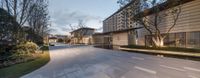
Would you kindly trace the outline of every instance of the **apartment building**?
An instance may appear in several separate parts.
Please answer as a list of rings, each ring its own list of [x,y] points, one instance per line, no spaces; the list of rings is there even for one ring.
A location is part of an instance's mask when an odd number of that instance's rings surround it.
[[[109,33],[110,41],[112,41],[112,45],[116,45],[120,46],[125,45],[146,45],[151,46],[152,44],[151,36],[150,35],[145,28],[140,28],[144,26],[142,26],[130,20],[133,18],[134,18],[134,14],[138,14],[136,13],[131,11],[130,8],[131,7],[135,4],[134,3],[133,1],[125,6],[103,21],[103,33]],[[200,8],[199,10],[200,4],[200,0],[181,0],[184,1],[184,2],[181,7],[181,11],[182,10],[176,25],[170,32],[169,36],[166,37],[168,38],[165,38],[164,43],[165,46],[178,47],[197,48],[199,48],[200,46]],[[159,30],[160,29],[162,34],[166,34],[164,33],[168,30],[172,23],[172,16],[168,15],[170,16],[165,17],[165,22],[162,22],[161,26],[159,26]],[[149,14],[148,17],[152,17],[153,16],[153,12],[152,14]],[[161,13],[163,12],[164,13],[166,9],[164,9]],[[150,7],[149,11],[151,9]],[[117,32],[119,33],[114,33]]]
[[[106,35],[108,36],[104,37],[105,40],[106,38],[107,42],[108,40],[111,46],[112,44],[114,48],[125,45],[131,45],[136,44],[135,39],[136,37],[135,32],[136,34],[135,29],[138,29],[133,21],[131,21],[133,17],[133,13],[131,9],[134,5],[134,1],[135,2],[140,0],[133,0],[133,1],[129,3],[123,7],[121,8],[116,12],[103,21],[103,33]]]

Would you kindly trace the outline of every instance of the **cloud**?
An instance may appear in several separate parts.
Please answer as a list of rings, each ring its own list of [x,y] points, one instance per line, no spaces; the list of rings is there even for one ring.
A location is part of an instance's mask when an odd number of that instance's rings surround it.
[[[83,13],[79,11],[62,10],[58,11],[51,12],[51,19],[52,27],[50,28],[58,30],[53,33],[63,34],[64,32],[68,32],[70,31],[70,27],[68,26],[69,24],[76,25],[77,25],[78,21],[79,20],[83,20],[86,25],[86,26],[94,28],[98,28],[102,26],[102,19],[104,19],[98,16],[87,14]]]

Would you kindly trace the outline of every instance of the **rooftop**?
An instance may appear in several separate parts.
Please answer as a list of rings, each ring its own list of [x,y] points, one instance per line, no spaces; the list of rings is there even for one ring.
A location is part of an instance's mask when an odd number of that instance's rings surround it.
[[[96,30],[94,28],[84,27],[80,28],[79,28],[75,30],[74,30],[71,32],[70,33],[76,32],[83,29],[88,30]]]

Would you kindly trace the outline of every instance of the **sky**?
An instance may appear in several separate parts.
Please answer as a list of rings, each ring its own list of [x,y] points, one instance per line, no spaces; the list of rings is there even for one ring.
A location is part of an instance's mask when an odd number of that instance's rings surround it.
[[[68,35],[71,30],[69,26],[70,24],[73,26],[77,26],[78,20],[83,20],[86,26],[89,27],[98,29],[102,27],[102,21],[111,15],[119,9],[119,5],[117,4],[117,0],[49,0],[49,14],[51,18],[50,17],[50,22],[51,24],[50,29],[52,29],[51,34]]]

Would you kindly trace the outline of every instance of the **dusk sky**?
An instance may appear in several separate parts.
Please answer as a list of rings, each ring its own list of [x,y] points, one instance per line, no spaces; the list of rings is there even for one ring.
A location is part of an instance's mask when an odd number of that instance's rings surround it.
[[[68,29],[70,29],[68,25],[71,24],[73,26],[77,25],[79,19],[80,20],[84,20],[86,26],[94,28],[98,28],[102,27],[102,21],[106,18],[112,14],[116,11],[117,11],[119,7],[117,3],[117,0],[50,0],[49,3],[49,9],[51,20],[51,29],[53,29],[52,34],[61,34],[66,35],[70,30]]]

